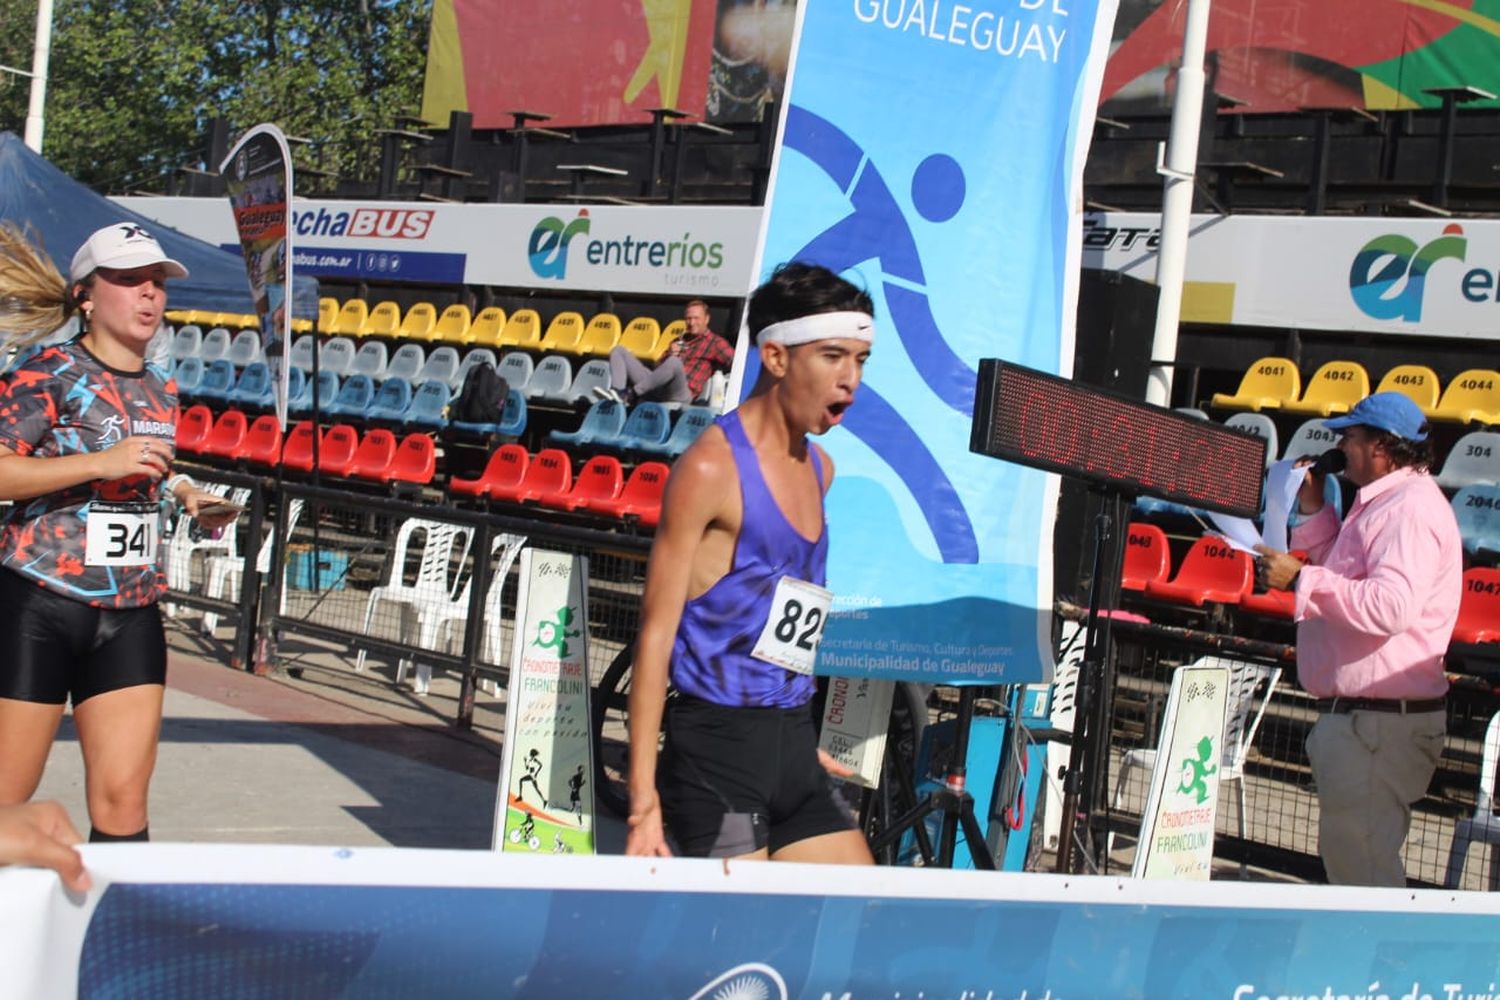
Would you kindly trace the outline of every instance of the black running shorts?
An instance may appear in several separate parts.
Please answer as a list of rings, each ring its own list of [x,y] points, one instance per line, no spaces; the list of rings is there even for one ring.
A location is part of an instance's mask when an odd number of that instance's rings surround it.
[[[836,792],[827,773],[818,762],[816,728],[809,705],[792,709],[727,707],[679,694],[669,699],[666,715],[666,743],[657,777],[665,824],[682,855],[732,858],[768,848],[771,853],[808,838],[857,828],[856,822]]]
[[[75,706],[93,695],[142,684],[164,684],[166,673],[166,647],[159,609],[155,604],[125,609],[102,609],[62,596],[13,572],[0,569],[0,697],[47,704],[65,704],[70,695]]]

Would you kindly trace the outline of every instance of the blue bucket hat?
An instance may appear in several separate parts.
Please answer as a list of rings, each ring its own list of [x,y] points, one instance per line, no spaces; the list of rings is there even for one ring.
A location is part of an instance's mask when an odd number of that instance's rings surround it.
[[[1389,391],[1373,394],[1364,398],[1347,414],[1325,420],[1324,424],[1327,428],[1336,430],[1356,425],[1364,425],[1388,432],[1410,441],[1424,441],[1428,435],[1424,428],[1425,418],[1417,404],[1407,396],[1398,392]]]

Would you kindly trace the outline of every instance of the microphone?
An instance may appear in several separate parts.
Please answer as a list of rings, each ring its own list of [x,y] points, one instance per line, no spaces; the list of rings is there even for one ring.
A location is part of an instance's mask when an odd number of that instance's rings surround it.
[[[1335,448],[1325,451],[1310,467],[1310,472],[1316,475],[1325,475],[1329,473],[1340,473],[1345,470],[1347,463],[1347,456],[1340,450]]]

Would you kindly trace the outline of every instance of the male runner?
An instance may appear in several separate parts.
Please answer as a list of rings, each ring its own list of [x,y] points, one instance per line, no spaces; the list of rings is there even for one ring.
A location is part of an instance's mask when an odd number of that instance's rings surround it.
[[[806,438],[839,424],[859,385],[874,336],[871,297],[823,267],[795,263],[784,265],[750,297],[748,324],[763,367],[751,396],[702,435],[672,469],[648,570],[629,707],[630,758],[628,855],[668,856],[667,827],[683,854],[704,856],[872,864],[866,843],[833,788],[825,768],[838,766],[817,748],[817,726],[809,703],[814,694],[813,658],[832,596],[824,590],[827,543],[823,498],[835,474],[828,455]],[[658,774],[658,735],[665,710],[667,739]],[[666,700],[669,672],[675,695]]]

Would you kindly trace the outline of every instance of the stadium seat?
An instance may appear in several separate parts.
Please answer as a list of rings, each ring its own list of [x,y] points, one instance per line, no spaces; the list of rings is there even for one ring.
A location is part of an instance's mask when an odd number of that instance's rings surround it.
[[[1500,423],[1500,372],[1486,369],[1471,369],[1460,373],[1449,382],[1437,406],[1424,412],[1430,420],[1463,423]]]
[[[536,364],[533,373],[526,386],[526,395],[532,400],[555,400],[560,402],[570,399],[569,389],[573,381],[573,374],[571,364],[568,359],[560,355],[548,355]]]
[[[205,366],[202,360],[197,357],[189,357],[181,360],[177,365],[173,375],[180,396],[195,396],[204,376]]]
[[[1174,412],[1199,420],[1207,421],[1211,419],[1208,413],[1196,407],[1174,407]]]
[[[1434,370],[1424,365],[1409,364],[1395,366],[1384,375],[1376,389],[1376,393],[1391,391],[1404,393],[1426,411],[1433,408],[1438,404],[1441,386],[1439,378]]]
[[[450,388],[455,396],[459,393],[470,370],[478,365],[487,365],[492,368],[496,368],[497,360],[493,350],[486,348],[475,348],[465,355],[449,382]]]
[[[197,355],[202,345],[203,335],[201,328],[196,325],[185,325],[178,329],[174,335],[172,342],[172,358],[177,361]]]
[[[1266,441],[1266,464],[1269,465],[1276,461],[1279,455],[1277,427],[1268,415],[1260,413],[1246,412],[1232,415],[1224,421],[1224,426],[1252,433]]]
[[[497,372],[507,383],[510,388],[527,392],[527,386],[535,369],[535,363],[527,352],[512,350],[502,356],[497,365]]]
[[[656,344],[660,336],[660,327],[655,319],[648,317],[636,317],[624,329],[618,346],[622,346],[639,358],[648,359],[653,357]]]
[[[685,333],[686,327],[685,321],[679,319],[671,322],[663,329],[652,353],[647,359],[653,363],[657,363],[665,357],[670,346]]]
[[[288,357],[292,368],[310,372],[313,365],[314,353],[317,347],[315,335],[305,334],[294,339]]]
[[[422,301],[412,305],[401,322],[397,335],[402,338],[417,340],[431,340],[437,327],[438,315],[434,303]]]
[[[385,379],[400,378],[413,383],[426,362],[426,353],[420,345],[411,343],[401,345],[390,358],[384,375]]]
[[[594,500],[585,504],[585,509],[616,518],[635,517],[645,526],[655,527],[659,520],[662,496],[668,479],[669,471],[668,466],[659,462],[646,462],[638,464],[617,497],[607,500]]]
[[[352,369],[353,361],[356,354],[356,346],[350,338],[343,336],[337,336],[330,339],[322,345],[319,355],[319,367],[321,372],[331,372],[341,377],[348,375]]]
[[[685,409],[678,418],[667,439],[659,446],[643,446],[637,449],[645,453],[673,458],[683,453],[697,438],[701,433],[714,423],[716,416],[710,408],[702,406],[693,406]]]
[[[1206,535],[1197,540],[1190,549],[1176,575],[1169,581],[1148,582],[1145,591],[1148,596],[1170,602],[1200,607],[1209,602],[1238,604],[1244,595],[1250,592],[1253,579],[1253,563],[1249,553],[1235,549],[1225,540],[1216,536]]]
[[[366,420],[398,423],[402,421],[412,402],[413,390],[410,382],[403,378],[397,377],[386,379],[381,383],[365,413]]]
[[[320,441],[318,460],[319,470],[330,475],[341,477],[347,476],[352,467],[359,442],[358,431],[350,424],[335,424],[325,430]]]
[[[1500,484],[1476,483],[1460,488],[1451,501],[1462,539],[1464,549],[1472,558],[1484,551],[1492,556],[1500,555]]]
[[[671,418],[666,408],[657,402],[642,402],[632,408],[618,436],[614,439],[595,441],[596,446],[624,451],[637,450],[664,445],[671,429]]]
[[[1122,589],[1133,591],[1144,591],[1150,582],[1161,582],[1168,579],[1170,568],[1170,553],[1168,540],[1162,529],[1154,525],[1142,523],[1129,523],[1127,530],[1127,544],[1124,557],[1121,581]]]
[[[188,407],[180,413],[175,432],[175,442],[177,450],[189,453],[197,453],[203,446],[213,427],[213,415],[208,406],[201,404]]]
[[[510,488],[491,483],[489,494],[491,499],[506,502],[521,502],[538,500],[542,497],[564,494],[572,487],[572,465],[567,453],[560,449],[550,448],[538,452],[532,459],[521,482]]]
[[[253,363],[263,360],[263,351],[261,337],[258,331],[246,329],[235,335],[226,354],[229,360],[238,368],[243,368]]]
[[[1288,441],[1281,458],[1287,460],[1308,456],[1317,456],[1336,446],[1340,436],[1338,432],[1325,427],[1322,419],[1315,418],[1300,425]]]
[[[226,402],[236,383],[236,377],[233,365],[227,358],[221,358],[209,364],[196,391],[197,397]]]
[[[599,455],[589,458],[575,479],[572,488],[565,493],[543,495],[537,499],[540,504],[549,508],[572,511],[587,505],[590,500],[613,500],[619,495],[624,481],[623,471],[619,460],[612,456]]]
[[[1447,490],[1457,490],[1476,483],[1500,483],[1500,432],[1490,431],[1476,431],[1462,435],[1451,447],[1436,478],[1438,485]]]
[[[1243,376],[1238,389],[1233,395],[1215,394],[1212,398],[1212,405],[1218,408],[1257,411],[1277,408],[1299,396],[1301,387],[1300,374],[1295,364],[1290,359],[1275,357],[1264,357],[1252,363]]]
[[[436,473],[436,449],[434,440],[425,433],[412,433],[404,437],[398,445],[395,459],[392,464],[390,477],[393,481],[421,485],[430,484]]]
[[[607,356],[620,341],[622,334],[619,318],[612,313],[602,312],[593,316],[588,322],[580,338],[569,352],[575,355],[602,357]]]
[[[207,365],[227,356],[232,341],[230,333],[225,327],[215,327],[206,333],[196,355]]]
[[[499,420],[495,422],[479,422],[451,420],[448,425],[452,430],[463,433],[480,435],[497,434],[508,436],[518,436],[524,432],[528,417],[527,407],[524,395],[518,389],[510,388],[507,394]]]
[[[282,463],[285,468],[297,471],[310,472],[313,467],[313,424],[309,421],[301,421],[293,426],[285,439],[282,452]]]
[[[523,479],[530,462],[530,456],[524,447],[518,444],[511,443],[502,445],[490,456],[485,468],[477,479],[451,478],[448,484],[452,493],[464,496],[488,496],[493,485],[503,490],[517,488]]]
[[[584,330],[584,322],[580,313],[573,311],[565,311],[556,315],[548,325],[545,333],[537,349],[545,352],[576,353]]]
[[[1244,611],[1269,617],[1292,620],[1295,614],[1295,595],[1292,591],[1276,590],[1270,590],[1263,592],[1251,592],[1244,595],[1240,602],[1240,608]]]
[[[387,300],[378,303],[372,308],[358,335],[365,336],[395,337],[400,333],[402,322],[399,304],[393,301]]]
[[[362,337],[369,315],[367,303],[363,299],[351,298],[343,303],[328,332],[332,334],[353,337]]]
[[[1485,643],[1500,642],[1500,569],[1485,567],[1467,569],[1463,575],[1463,590],[1457,623],[1452,636],[1452,641],[1464,643]]]
[[[302,370],[294,367],[288,372],[288,406],[307,392],[307,385],[310,375]]]
[[[585,414],[578,429],[570,432],[555,430],[550,433],[551,440],[574,446],[586,446],[602,440],[617,439],[625,423],[625,407],[621,404],[610,399],[594,403]]]
[[[416,388],[410,405],[403,416],[403,424],[426,428],[441,429],[447,425],[446,409],[450,401],[450,395],[446,381],[432,380]]]
[[[331,334],[338,319],[340,311],[340,306],[337,300],[329,297],[319,298],[316,332],[320,334]]]
[[[342,384],[336,397],[325,407],[324,412],[330,416],[364,418],[375,396],[375,386],[373,381],[368,375],[350,375]]]
[[[597,398],[593,391],[595,387],[606,388],[611,385],[611,372],[608,360],[594,359],[584,363],[579,369],[563,396],[564,401],[575,404],[579,402],[590,404]]]
[[[266,361],[256,361],[247,366],[241,374],[234,388],[226,397],[226,401],[242,406],[258,408],[269,408],[275,405],[275,385]]]
[[[1345,413],[1369,393],[1369,377],[1363,365],[1352,361],[1336,360],[1321,365],[1309,380],[1300,398],[1282,403],[1280,407],[1288,413],[1327,416]]]
[[[349,375],[364,375],[378,382],[386,377],[388,362],[388,345],[381,339],[372,339],[361,343],[350,364]]]
[[[277,418],[274,414],[267,414],[259,417],[250,425],[242,445],[240,456],[250,463],[267,466],[274,466],[279,462],[281,453],[283,434]]]
[[[382,482],[389,479],[397,448],[395,434],[384,427],[368,430],[360,441],[347,475],[352,477]]]
[[[519,309],[506,320],[493,346],[504,348],[518,348],[530,350],[539,350],[541,341],[541,326],[539,314],[534,309]]]
[[[336,398],[341,384],[338,376],[334,372],[320,371],[317,383],[317,401],[320,413]],[[305,382],[303,391],[291,400],[289,410],[296,413],[308,412],[312,409],[313,399],[313,383],[310,379]]]
[[[429,381],[440,381],[446,386],[450,386],[461,364],[457,349],[451,345],[443,345],[434,348],[428,356],[422,368],[412,381],[419,387]]]
[[[498,345],[501,332],[506,322],[506,314],[502,308],[491,306],[480,310],[479,314],[470,323],[466,324],[461,336],[441,338],[453,343],[494,347]],[[464,313],[467,317],[467,307]]]
[[[454,343],[465,343],[472,321],[471,312],[467,305],[456,303],[445,308],[439,316],[436,325],[430,335],[430,340]]]

